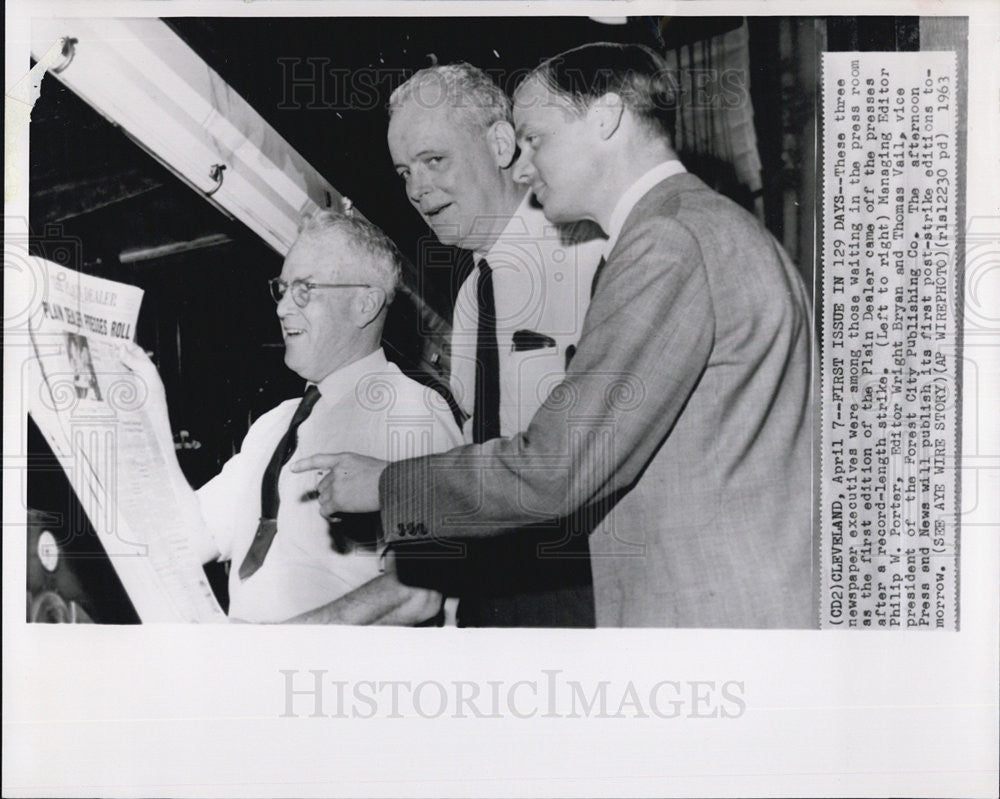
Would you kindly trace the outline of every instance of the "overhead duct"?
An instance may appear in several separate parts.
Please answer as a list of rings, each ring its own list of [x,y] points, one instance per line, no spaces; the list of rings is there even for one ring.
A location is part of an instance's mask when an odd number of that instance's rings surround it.
[[[244,224],[281,255],[285,255],[296,238],[302,216],[326,207],[346,211],[351,204],[223,79],[165,23],[157,19],[97,19],[55,18],[33,21],[31,53],[38,62],[56,42],[63,42],[63,58],[50,67],[50,73],[213,205]],[[415,270],[407,264],[408,284],[400,290],[413,301],[434,351],[441,349],[451,327],[413,288],[420,283]],[[426,351],[422,367],[436,375],[440,370],[433,352]]]
[[[285,254],[295,239],[301,215],[340,203],[343,198],[288,142],[162,21],[155,19],[86,19],[59,18],[34,21],[31,55],[38,61],[55,42],[62,39],[64,59],[49,72],[207,199],[252,230],[280,254]]]

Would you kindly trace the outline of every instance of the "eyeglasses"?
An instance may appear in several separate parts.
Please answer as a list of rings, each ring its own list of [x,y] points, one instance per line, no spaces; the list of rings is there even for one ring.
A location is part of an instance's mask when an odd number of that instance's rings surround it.
[[[280,302],[290,287],[293,300],[298,307],[303,308],[309,303],[312,290],[317,289],[348,288],[372,288],[371,284],[353,283],[317,283],[296,279],[289,283],[280,278],[270,278],[268,282],[271,295],[276,303]]]

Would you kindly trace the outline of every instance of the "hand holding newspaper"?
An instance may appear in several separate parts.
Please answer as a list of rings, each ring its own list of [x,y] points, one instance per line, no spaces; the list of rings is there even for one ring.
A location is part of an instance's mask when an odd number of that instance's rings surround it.
[[[35,259],[42,274],[44,290],[39,310],[30,324],[34,356],[28,362],[29,411],[63,468],[142,621],[224,622],[225,616],[216,601],[192,545],[204,527],[193,491],[183,476],[174,453],[163,386],[155,367],[132,341],[142,295],[141,289],[79,273],[43,259]]]

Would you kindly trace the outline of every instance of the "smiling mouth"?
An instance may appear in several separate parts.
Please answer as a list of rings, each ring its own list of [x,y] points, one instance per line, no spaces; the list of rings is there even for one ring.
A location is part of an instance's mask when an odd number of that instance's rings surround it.
[[[294,328],[283,328],[284,335],[286,340],[294,338],[304,334],[306,332],[302,329]]]
[[[451,203],[447,203],[427,211],[423,212],[425,217],[432,218],[436,217],[438,215],[443,211],[451,206]]]

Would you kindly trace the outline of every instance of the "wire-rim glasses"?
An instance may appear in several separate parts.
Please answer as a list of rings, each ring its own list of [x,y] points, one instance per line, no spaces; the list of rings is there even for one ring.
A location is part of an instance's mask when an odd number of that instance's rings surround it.
[[[299,279],[293,280],[290,284],[281,278],[277,277],[268,280],[268,284],[272,298],[277,304],[281,301],[287,291],[291,288],[291,295],[293,300],[298,307],[303,308],[309,303],[312,290],[317,289],[350,288],[372,288],[371,284],[361,283],[317,283]]]

